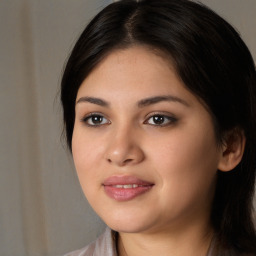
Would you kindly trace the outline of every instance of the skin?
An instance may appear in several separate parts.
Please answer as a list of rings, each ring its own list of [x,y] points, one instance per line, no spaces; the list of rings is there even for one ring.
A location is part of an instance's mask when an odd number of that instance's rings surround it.
[[[72,144],[73,157],[79,180],[85,195],[96,212],[105,222],[111,228],[119,232],[119,255],[206,255],[212,235],[212,230],[209,223],[211,206],[215,188],[217,169],[223,167],[225,160],[223,156],[224,146],[219,146],[216,140],[212,118],[206,109],[192,93],[188,91],[177,75],[170,61],[165,59],[152,50],[137,46],[123,50],[117,50],[109,54],[89,75],[82,83],[77,95],[76,114]],[[130,200],[121,202],[109,197],[105,192],[103,184],[105,180],[113,175],[120,176],[133,176],[150,182],[155,185],[149,191]],[[138,103],[145,99],[163,95],[171,98],[138,106]],[[109,105],[105,105],[101,102],[89,100],[85,97],[99,98]],[[163,120],[162,124],[156,123],[153,115]],[[89,116],[93,113],[98,116],[93,119]]]

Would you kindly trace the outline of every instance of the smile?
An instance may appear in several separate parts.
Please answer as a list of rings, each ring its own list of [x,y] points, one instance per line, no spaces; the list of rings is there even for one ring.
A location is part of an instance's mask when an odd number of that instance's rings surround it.
[[[126,201],[131,200],[145,193],[150,191],[154,185],[155,184],[136,178],[138,177],[130,176],[112,176],[104,181],[103,186],[104,186],[104,190],[107,196],[117,201]]]
[[[131,189],[132,188],[143,187],[143,185],[133,184],[128,184],[126,185],[113,185],[113,187],[118,188]]]

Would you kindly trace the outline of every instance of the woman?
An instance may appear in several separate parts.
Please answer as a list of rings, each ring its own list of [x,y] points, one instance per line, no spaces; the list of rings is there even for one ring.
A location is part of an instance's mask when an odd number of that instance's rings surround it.
[[[252,217],[252,204],[254,192],[256,160],[255,156],[256,144],[255,130],[256,124],[256,75],[253,60],[247,48],[235,30],[225,21],[205,6],[186,0],[146,0],[142,1],[124,0],[110,5],[97,15],[85,29],[75,46],[67,63],[62,81],[61,96],[64,112],[64,120],[68,145],[72,153],[80,183],[87,199],[96,212],[109,227],[97,241],[82,249],[67,255],[117,255],[121,256],[152,255],[256,255],[256,237]]]

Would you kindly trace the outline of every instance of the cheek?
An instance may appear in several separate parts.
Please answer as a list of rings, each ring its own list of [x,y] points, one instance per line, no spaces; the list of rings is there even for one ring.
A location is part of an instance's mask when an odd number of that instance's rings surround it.
[[[80,126],[76,127],[76,124],[75,126],[72,139],[72,151],[75,164],[78,168],[77,171],[79,171],[85,167],[87,168],[85,169],[90,169],[93,165],[97,163],[97,160],[102,153],[103,149],[103,145],[102,140],[98,139],[98,136],[87,131],[84,131]]]
[[[171,137],[162,141],[158,140],[158,146],[154,146],[154,151],[150,152],[154,161],[153,165],[161,181],[162,190],[169,195],[176,195],[176,199],[173,196],[173,200],[185,200],[185,201],[192,197],[196,198],[202,196],[199,194],[206,193],[208,196],[214,188],[215,178],[217,170],[219,156],[216,145],[214,133],[210,132],[206,134],[200,131],[194,132],[190,131],[186,133],[185,132],[177,133]],[[194,135],[192,137],[190,132]]]
[[[99,163],[99,159],[102,158],[102,145],[95,139],[92,140],[90,136],[81,131],[74,129],[72,141],[72,148],[73,158],[79,181],[84,192],[86,196],[91,189],[91,185],[100,179],[100,174],[96,171],[100,169],[98,165]]]
[[[180,174],[189,170],[189,172],[204,172],[209,169],[217,169],[217,165],[219,160],[219,154],[216,142],[214,131],[211,129],[207,129],[207,127],[186,127],[183,129],[178,129],[174,132],[167,136],[159,137],[156,140],[153,144],[147,148],[152,148],[151,153],[152,157],[158,165],[162,165],[163,169],[170,170],[166,172],[168,173],[176,172],[178,169]]]

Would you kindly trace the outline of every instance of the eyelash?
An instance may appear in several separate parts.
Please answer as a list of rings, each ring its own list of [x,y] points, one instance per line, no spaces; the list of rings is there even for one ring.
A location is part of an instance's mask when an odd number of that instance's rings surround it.
[[[161,127],[165,127],[173,124],[177,122],[179,120],[173,116],[168,115],[160,113],[156,113],[152,114],[146,119],[147,120],[142,123],[147,124],[154,126]],[[154,119],[152,118],[157,118],[164,119],[163,124],[150,124],[149,121],[150,119]],[[156,121],[155,119],[154,123]]]
[[[156,113],[152,114],[142,123],[144,124],[148,124],[154,126],[161,127],[165,127],[173,124],[177,122],[178,121],[175,117],[164,114]],[[105,125],[111,124],[111,122],[101,114],[99,113],[90,113],[90,114],[81,119],[81,121],[90,127],[99,127]],[[163,124],[153,124],[149,123],[149,120],[154,118],[159,118],[160,122],[163,120]],[[104,123],[95,124],[95,123],[93,124],[92,118],[99,118],[102,120],[106,119],[105,120]],[[158,120],[154,120],[155,123]],[[89,123],[90,121],[91,123],[91,124]],[[100,122],[102,122],[101,120]]]
[[[81,121],[87,125],[87,126],[92,127],[98,127],[104,125],[110,124],[112,122],[108,121],[107,118],[103,117],[105,116],[99,113],[90,113],[90,114],[81,119]],[[92,122],[92,118],[98,118],[105,119],[107,120],[107,122],[102,124],[101,123],[99,124],[89,124],[89,120],[90,121]]]

